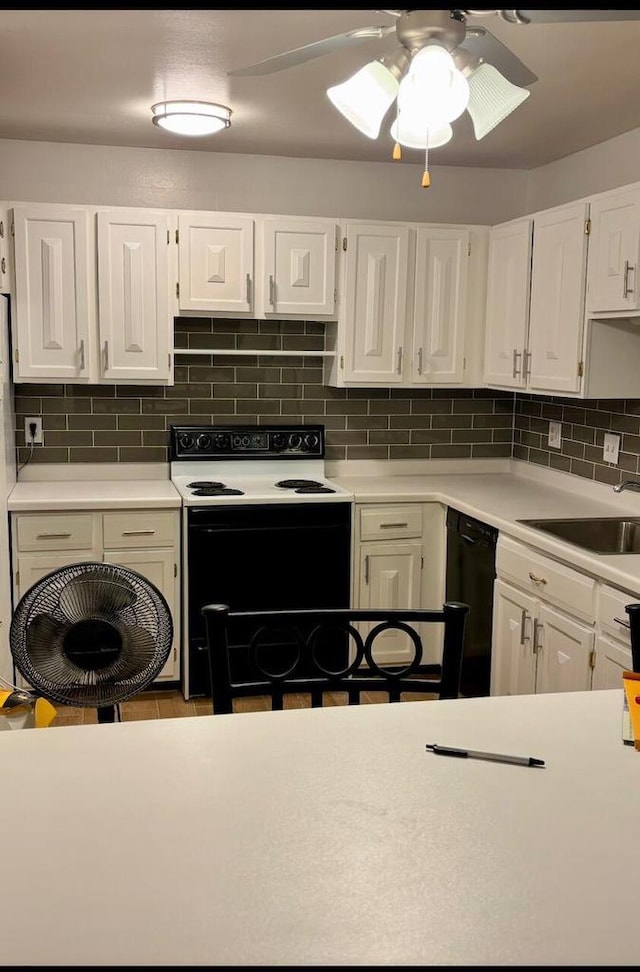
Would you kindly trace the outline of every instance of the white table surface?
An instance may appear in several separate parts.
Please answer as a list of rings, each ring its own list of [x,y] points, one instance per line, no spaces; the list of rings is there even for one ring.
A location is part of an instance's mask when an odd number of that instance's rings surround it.
[[[637,907],[640,896],[640,753],[621,742],[622,689],[566,694],[371,705],[0,732],[2,848],[1,963],[7,965],[546,965],[638,964]],[[544,758],[544,769],[435,756],[425,751],[426,742]]]

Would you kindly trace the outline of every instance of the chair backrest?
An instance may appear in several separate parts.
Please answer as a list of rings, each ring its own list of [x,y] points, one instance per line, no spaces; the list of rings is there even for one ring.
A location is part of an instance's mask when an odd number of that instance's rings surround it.
[[[263,696],[270,698],[272,709],[282,709],[285,695],[302,693],[311,697],[311,707],[320,707],[327,701],[325,693],[346,693],[349,704],[360,704],[362,693],[384,692],[389,702],[402,701],[402,693],[424,693],[436,698],[455,698],[459,696],[465,622],[470,606],[457,602],[447,602],[438,610],[377,610],[353,609],[234,612],[225,604],[210,604],[201,609],[205,619],[214,714],[232,713],[234,699]],[[414,647],[411,661],[401,665],[381,665],[375,661],[375,639],[391,630],[403,631]],[[442,664],[428,664],[423,661],[423,643],[416,625],[443,624]]]

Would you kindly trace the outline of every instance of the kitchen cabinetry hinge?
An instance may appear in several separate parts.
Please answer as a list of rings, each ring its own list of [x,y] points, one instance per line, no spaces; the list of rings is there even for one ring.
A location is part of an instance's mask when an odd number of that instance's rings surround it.
[[[167,230],[167,245],[171,244],[170,243],[170,230]]]
[[[424,557],[421,557],[421,561],[420,568],[422,571],[424,567]]]
[[[591,669],[595,669],[596,663],[596,653],[595,649],[590,652],[589,661],[589,666]]]
[[[20,581],[20,576],[19,571],[16,571],[15,576],[15,581],[16,587],[20,588],[19,587]]]
[[[347,239],[348,238],[344,237],[342,243],[342,248],[346,253],[347,247]]]
[[[173,652],[173,661],[175,662],[177,659],[177,649],[174,645]]]
[[[176,578],[178,574],[178,570],[177,563],[174,563],[174,578]]]
[[[339,365],[341,370],[344,370],[344,356],[342,355],[340,355],[340,365]]]
[[[0,238],[4,238],[4,221],[2,220],[0,220]]]
[[[15,349],[14,356],[16,363],[20,362],[19,361],[19,350],[17,349]]]
[[[11,235],[14,236],[15,234],[14,222],[12,220],[11,227]]]
[[[176,298],[179,298],[180,294],[179,287],[179,282],[177,282],[176,285]]]
[[[579,377],[582,377],[584,373],[584,363],[585,362],[582,361],[578,362],[577,372]]]
[[[585,220],[585,224],[584,231],[585,235],[590,235],[591,229],[591,219],[589,218]]]
[[[472,255],[471,254],[471,244],[469,241],[468,246],[468,256]]]
[[[334,304],[337,303],[338,299],[338,293],[337,289],[334,289]]]
[[[175,232],[175,243],[178,244],[179,244],[179,229],[176,229]]]

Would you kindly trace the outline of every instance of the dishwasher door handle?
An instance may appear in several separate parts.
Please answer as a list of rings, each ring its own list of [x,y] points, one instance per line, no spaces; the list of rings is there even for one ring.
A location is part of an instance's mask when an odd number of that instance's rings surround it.
[[[459,533],[458,535],[466,542],[470,544],[474,545],[478,543],[478,540],[473,538],[468,535],[463,533]]]

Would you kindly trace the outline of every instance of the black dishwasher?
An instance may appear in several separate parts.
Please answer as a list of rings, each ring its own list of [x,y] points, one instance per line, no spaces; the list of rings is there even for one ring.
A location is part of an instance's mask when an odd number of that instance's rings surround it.
[[[493,593],[495,574],[495,550],[498,534],[497,530],[450,507],[447,513],[446,599],[464,602],[470,607],[466,625],[461,683],[461,694],[465,696],[485,696],[490,694],[491,639],[492,635]]]

